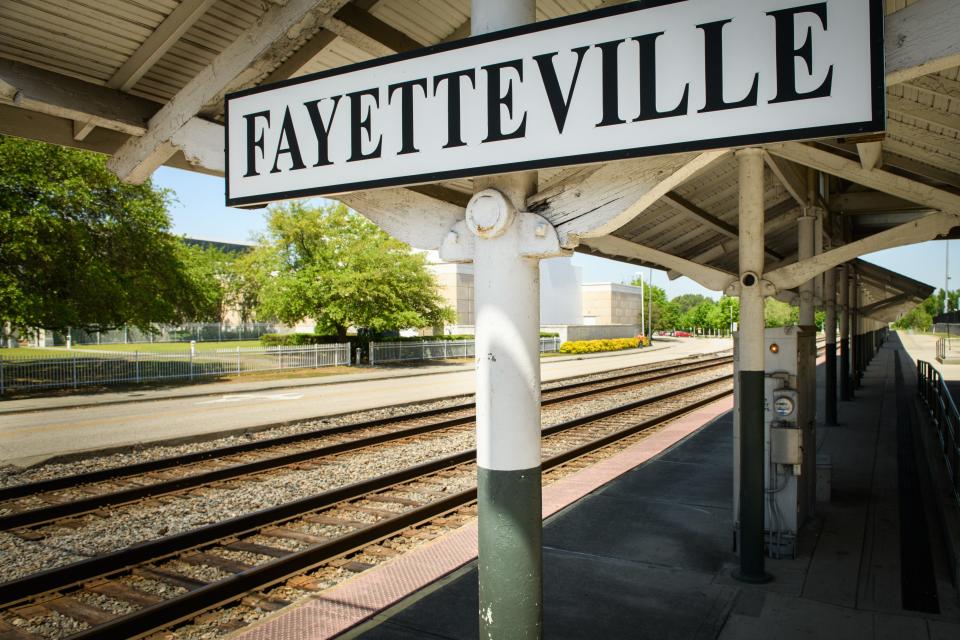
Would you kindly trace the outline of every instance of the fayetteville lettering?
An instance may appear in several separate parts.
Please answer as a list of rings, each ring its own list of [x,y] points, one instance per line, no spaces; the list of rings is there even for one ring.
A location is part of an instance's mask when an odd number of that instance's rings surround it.
[[[384,157],[384,136],[394,136],[400,144],[390,145],[397,157],[418,154],[425,150],[423,138],[418,138],[415,114],[428,101],[442,101],[446,121],[433,124],[444,129],[443,150],[472,144],[464,139],[463,105],[468,101],[479,101],[484,115],[484,135],[474,145],[525,138],[534,105],[519,105],[516,94],[523,83],[537,83],[558,134],[563,134],[579,81],[588,74],[599,76],[600,96],[586,95],[596,113],[592,126],[598,128],[629,126],[633,123],[755,107],[760,93],[760,73],[755,73],[749,89],[740,96],[730,97],[725,87],[724,36],[733,18],[696,24],[702,38],[704,57],[702,67],[703,101],[691,105],[690,82],[677,77],[675,95],[681,96],[674,107],[662,108],[658,98],[657,53],[669,33],[662,31],[564,49],[562,55],[574,57],[573,71],[564,87],[555,65],[561,49],[531,56],[527,65],[522,57],[346,93],[321,97],[285,106],[281,116],[266,109],[242,114],[244,137],[244,177],[291,172],[338,163],[353,163]],[[831,97],[835,65],[829,64],[813,79],[816,38],[810,19],[826,34],[828,27],[827,1],[765,12],[774,40],[775,94],[767,105]],[[639,59],[639,75],[625,86],[619,67],[624,50],[633,48]],[[374,127],[382,107],[400,108],[400,127]],[[332,157],[330,141],[333,131],[347,128],[348,152],[340,157]],[[621,106],[621,92],[639,93],[639,109],[625,114]],[[301,141],[311,135],[311,157],[303,157]],[[807,29],[797,37],[798,17],[806,16]],[[275,144],[267,145],[265,133],[276,126]],[[800,90],[801,80],[808,85],[812,77],[816,88]],[[483,95],[477,95],[480,77],[485,80]],[[309,117],[297,121],[296,109]],[[806,72],[806,78],[798,78],[797,68]],[[310,127],[295,126],[296,122],[310,122]]]

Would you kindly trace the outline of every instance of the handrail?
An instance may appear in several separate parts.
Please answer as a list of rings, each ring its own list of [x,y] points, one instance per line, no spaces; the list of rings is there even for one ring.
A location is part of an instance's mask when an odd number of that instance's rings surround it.
[[[937,431],[954,494],[954,498],[960,503],[960,415],[952,396],[939,371],[926,361],[917,360],[918,394],[926,405]]]

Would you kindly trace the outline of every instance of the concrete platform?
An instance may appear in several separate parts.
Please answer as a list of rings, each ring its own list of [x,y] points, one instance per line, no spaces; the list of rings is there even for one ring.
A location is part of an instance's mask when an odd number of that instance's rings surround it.
[[[310,380],[292,380],[278,389],[278,381],[247,383],[224,383],[159,390],[100,394],[61,399],[29,399],[0,402],[0,464],[29,465],[53,458],[103,451],[124,450],[144,444],[168,443],[214,438],[263,428],[270,425],[400,404],[474,393],[475,375],[473,362],[437,365],[425,371],[419,367],[398,367],[385,370],[364,368],[355,374]],[[666,361],[696,354],[715,353],[732,347],[730,339],[686,339],[628,353],[544,358],[541,367],[543,381],[547,381]]]
[[[902,358],[901,375],[905,384],[911,380],[910,364],[894,336],[872,361],[854,401],[840,404],[840,426],[818,428],[818,453],[830,454],[833,464],[833,496],[803,532],[799,559],[767,561],[775,580],[764,586],[744,586],[729,576],[737,561],[731,550],[732,418],[728,411],[714,419],[702,411],[689,418],[710,424],[671,446],[644,462],[635,452],[622,454],[623,473],[570,505],[547,519],[544,532],[544,637],[549,639],[616,638],[723,638],[870,638],[943,639],[960,637],[960,602],[942,561],[942,543],[926,524],[931,518],[922,499],[923,478],[905,455],[912,390],[904,386],[898,394],[895,358]],[[475,551],[475,530],[468,527],[394,562],[385,564],[235,636],[244,640],[343,637],[367,640],[429,638],[457,640],[477,638],[477,578],[473,561],[458,569]],[[449,574],[418,591],[415,585],[442,573],[443,561]],[[545,516],[554,502],[553,485],[545,489]],[[367,619],[338,636],[340,630]],[[930,572],[916,571],[925,562]]]

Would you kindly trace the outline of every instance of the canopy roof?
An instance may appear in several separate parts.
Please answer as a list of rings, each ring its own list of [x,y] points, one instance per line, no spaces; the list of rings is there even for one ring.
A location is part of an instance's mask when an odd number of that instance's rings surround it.
[[[162,164],[215,174],[223,172],[223,96],[227,92],[465,37],[470,31],[470,0],[22,0],[0,3],[0,132],[110,154],[110,167],[126,180],[141,181]],[[850,258],[884,247],[920,241],[951,233],[960,207],[960,44],[955,29],[960,22],[960,4],[952,0],[886,0],[887,134],[855,140],[834,139],[766,146],[767,272],[796,263],[798,215],[804,206],[824,206],[821,240],[824,247],[850,246]],[[686,274],[714,289],[724,288],[721,275],[737,273],[738,163],[729,149],[540,171],[540,191],[527,204],[555,225],[565,246],[584,252],[669,269],[672,275]],[[416,246],[436,249],[473,191],[472,179],[342,196],[342,200]],[[856,262],[872,317],[885,322],[929,295],[933,288],[867,263]],[[553,18],[618,3],[595,0],[539,0],[537,19]],[[404,214],[435,210],[435,229],[404,231]],[[810,167],[826,174],[829,196],[809,201],[807,181]],[[790,298],[798,273],[780,279],[779,296]],[[924,219],[916,229],[896,226]]]

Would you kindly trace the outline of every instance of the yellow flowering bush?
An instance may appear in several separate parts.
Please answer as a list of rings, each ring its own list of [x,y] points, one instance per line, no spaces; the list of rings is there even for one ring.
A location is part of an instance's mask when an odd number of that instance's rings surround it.
[[[638,348],[641,344],[641,338],[619,338],[615,339],[588,340],[582,341],[567,341],[560,345],[560,353],[577,354],[594,353]]]

